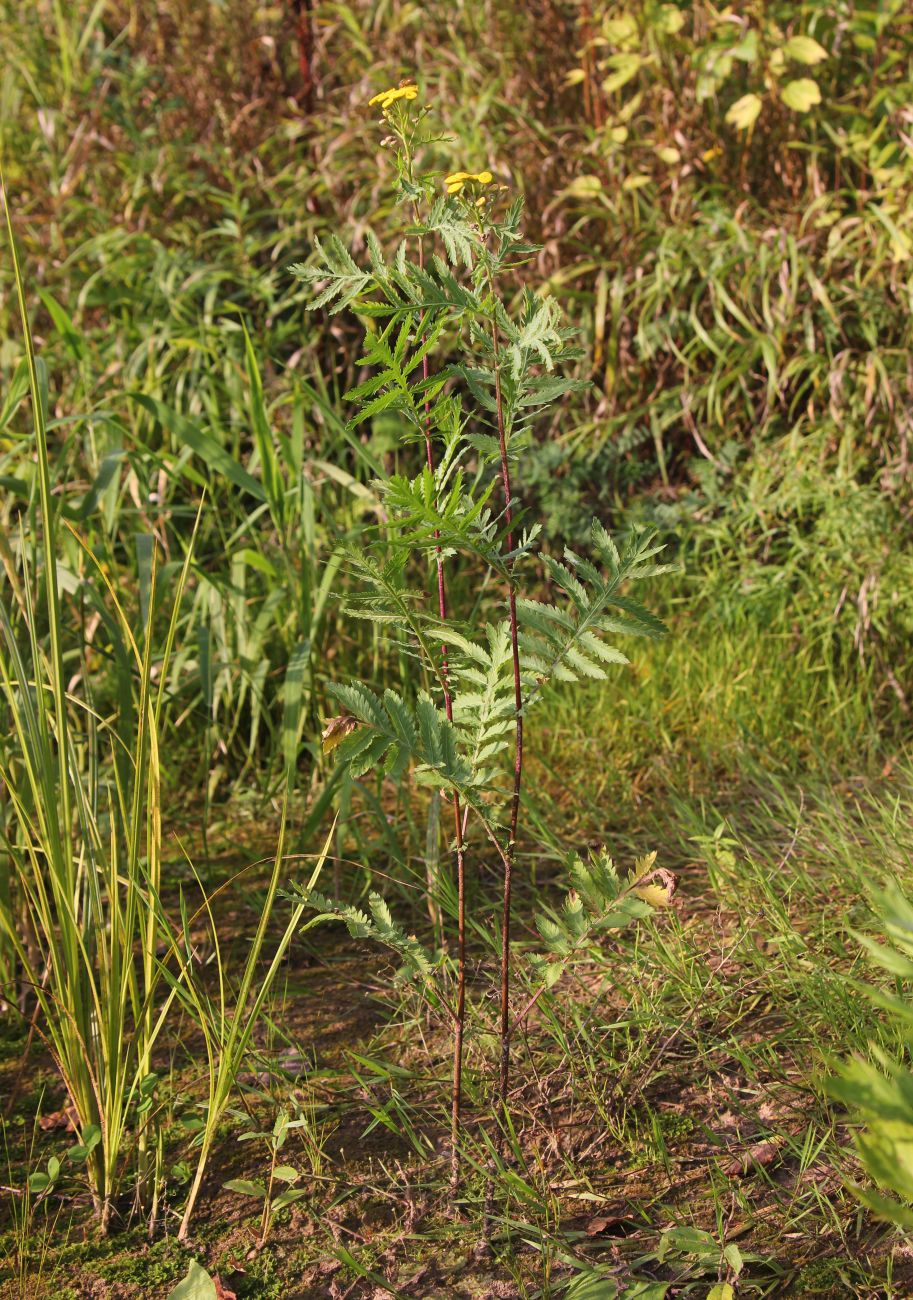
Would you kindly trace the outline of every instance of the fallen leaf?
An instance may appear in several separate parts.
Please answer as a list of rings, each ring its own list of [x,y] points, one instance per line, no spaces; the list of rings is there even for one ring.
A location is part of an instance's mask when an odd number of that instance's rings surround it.
[[[764,1142],[752,1146],[740,1156],[734,1158],[724,1167],[724,1173],[730,1177],[737,1177],[747,1175],[754,1166],[767,1167],[777,1159],[779,1152],[779,1145],[774,1142]]]
[[[67,1131],[77,1131],[78,1116],[74,1107],[68,1105],[61,1109],[40,1117],[38,1123],[41,1130],[46,1132],[58,1129],[63,1129]]]
[[[343,715],[328,719],[321,735],[323,753],[328,754],[340,744],[358,725],[357,719],[349,715]]]

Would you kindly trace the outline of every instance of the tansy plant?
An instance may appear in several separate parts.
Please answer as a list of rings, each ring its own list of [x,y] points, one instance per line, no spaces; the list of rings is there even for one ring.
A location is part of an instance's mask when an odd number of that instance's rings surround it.
[[[601,935],[669,903],[674,881],[648,857],[623,881],[606,855],[571,862],[572,888],[561,910],[537,918],[547,955],[533,958],[518,1006],[512,1000],[512,882],[522,809],[524,728],[531,713],[553,687],[606,678],[609,668],[628,661],[614,643],[619,636],[660,637],[666,628],[629,593],[635,584],[665,571],[652,536],[639,534],[617,543],[597,520],[591,528],[592,555],[539,553],[539,524],[522,522],[515,480],[536,418],[575,384],[557,372],[575,353],[555,301],[527,290],[515,301],[501,286],[537,250],[522,237],[520,200],[511,200],[490,170],[455,171],[442,178],[417,170],[417,154],[442,138],[431,134],[415,85],[405,84],[375,96],[398,173],[398,195],[410,210],[410,232],[390,258],[370,231],[366,233],[367,259],[360,265],[335,235],[316,246],[311,260],[291,270],[314,290],[311,308],[351,312],[366,326],[362,365],[369,376],[348,392],[353,430],[381,415],[396,417],[403,443],[416,445],[414,474],[391,474],[376,485],[382,505],[378,523],[346,557],[363,590],[350,612],[402,634],[417,662],[418,689],[412,699],[362,682],[333,682],[328,689],[343,710],[327,723],[323,745],[358,778],[377,768],[395,783],[411,778],[442,793],[451,807],[457,954],[430,953],[397,925],[380,895],[370,897],[370,915],[340,901],[318,899],[323,915],[346,921],[352,934],[377,940],[398,951],[405,970],[453,1026],[451,1169],[454,1186],[459,1180],[463,1039],[466,1017],[466,870],[468,853],[498,863],[503,892],[496,944],[499,969],[494,1151],[500,1155],[508,1103],[511,1036],[567,965],[591,952]],[[494,596],[476,618],[448,606],[448,574],[459,565],[478,573]]]

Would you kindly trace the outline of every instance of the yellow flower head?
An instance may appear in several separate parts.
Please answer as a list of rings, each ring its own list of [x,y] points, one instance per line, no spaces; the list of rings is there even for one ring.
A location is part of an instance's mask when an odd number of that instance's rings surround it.
[[[382,110],[385,114],[393,104],[399,100],[414,101],[418,94],[418,86],[412,83],[394,87],[374,95],[369,101],[369,107],[379,103]]]
[[[491,184],[493,180],[493,174],[487,170],[476,173],[456,172],[444,178],[444,182],[448,194],[460,193],[467,182],[475,182],[484,186]]]

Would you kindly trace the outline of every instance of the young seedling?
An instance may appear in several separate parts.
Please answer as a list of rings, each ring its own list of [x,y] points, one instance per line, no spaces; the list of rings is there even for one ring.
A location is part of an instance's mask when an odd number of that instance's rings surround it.
[[[307,1119],[292,1119],[287,1109],[280,1109],[270,1131],[246,1131],[238,1134],[238,1142],[261,1141],[267,1146],[270,1162],[266,1183],[258,1180],[232,1179],[223,1184],[225,1189],[261,1201],[262,1207],[257,1246],[260,1250],[265,1245],[276,1213],[304,1197],[307,1190],[295,1186],[302,1174],[292,1166],[280,1163],[279,1157],[290,1131],[307,1126]],[[233,1117],[243,1120],[248,1118],[242,1112],[232,1111]],[[283,1189],[277,1191],[277,1185]]]

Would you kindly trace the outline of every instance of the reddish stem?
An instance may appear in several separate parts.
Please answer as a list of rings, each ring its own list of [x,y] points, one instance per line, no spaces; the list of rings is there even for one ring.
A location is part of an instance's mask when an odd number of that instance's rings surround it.
[[[299,64],[302,86],[302,99],[304,110],[309,113],[313,110],[314,90],[313,59],[313,47],[312,0],[292,0],[296,19]]]

